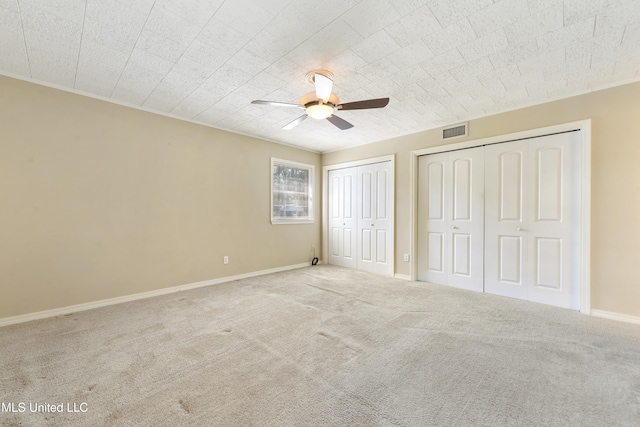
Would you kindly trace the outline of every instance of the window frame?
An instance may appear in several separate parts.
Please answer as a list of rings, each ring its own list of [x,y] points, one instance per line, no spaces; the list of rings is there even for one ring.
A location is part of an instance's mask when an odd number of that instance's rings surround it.
[[[272,224],[309,224],[315,222],[314,189],[315,165],[303,163],[272,157],[271,156],[270,169],[270,216]],[[308,215],[301,217],[274,216],[274,166],[280,166],[289,167],[295,169],[307,170],[309,175],[309,180],[306,191],[308,203]]]

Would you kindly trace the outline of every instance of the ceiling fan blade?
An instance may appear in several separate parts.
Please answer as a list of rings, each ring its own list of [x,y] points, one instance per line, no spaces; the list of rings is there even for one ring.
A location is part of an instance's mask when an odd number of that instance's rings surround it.
[[[298,105],[300,104],[287,103],[272,101],[259,100],[255,100],[250,103],[254,104],[267,105],[276,106],[291,107],[295,107],[304,109],[304,106]]]
[[[316,73],[314,77],[314,82],[316,91],[316,95],[318,99],[322,99],[324,102],[328,102],[329,98],[331,94],[333,83],[331,79],[321,74]]]
[[[382,108],[389,104],[389,98],[380,98],[378,99],[373,99],[353,102],[341,104],[338,107],[339,109],[344,110],[354,110],[365,109]]]
[[[289,123],[282,128],[284,130],[288,130],[292,129],[297,126],[301,123],[308,117],[307,114],[304,114],[293,121]]]
[[[327,116],[327,120],[337,127],[342,130],[346,130],[352,128],[353,126],[352,124],[343,119],[337,116],[333,115],[328,117]]]

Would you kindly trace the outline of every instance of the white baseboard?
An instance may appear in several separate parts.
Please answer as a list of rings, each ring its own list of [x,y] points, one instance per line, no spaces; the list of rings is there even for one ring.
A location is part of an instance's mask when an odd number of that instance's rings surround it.
[[[400,279],[407,281],[411,281],[411,277],[410,275],[400,274],[395,274],[394,277]]]
[[[633,316],[600,310],[592,309],[590,314],[595,317],[607,318],[608,319],[620,321],[637,324],[640,324],[640,317]]]
[[[302,263],[300,264],[292,265],[247,273],[188,284],[118,297],[102,300],[43,311],[10,317],[0,319],[0,327],[68,314],[116,304],[138,300],[204,287],[223,283],[263,275],[306,267],[312,265],[309,263]]]

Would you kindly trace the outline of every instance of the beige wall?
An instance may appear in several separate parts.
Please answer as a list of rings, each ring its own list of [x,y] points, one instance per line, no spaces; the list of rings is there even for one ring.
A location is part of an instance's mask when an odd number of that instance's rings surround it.
[[[320,195],[321,155],[140,111],[0,76],[0,281],[2,292],[0,300],[0,318],[8,317],[261,270],[311,261],[311,244],[320,250],[321,211],[316,209],[316,223],[307,225],[270,225],[270,156],[316,165],[315,194]],[[222,263],[224,254],[230,257],[229,266]]]
[[[310,261],[310,245],[320,254],[320,197],[316,201],[316,223],[308,225],[271,225],[269,221],[269,161],[272,156],[316,165],[315,195],[320,195],[321,164],[328,165],[396,153],[396,273],[409,275],[409,264],[402,260],[402,253],[409,253],[409,152],[440,144],[438,129],[336,152],[320,155],[132,109],[0,76],[0,250],[1,318]],[[592,266],[592,308],[640,317],[640,166],[640,132],[634,129],[640,114],[640,82],[595,93],[470,121],[470,140],[592,118]],[[230,256],[230,265],[222,265],[222,256]]]
[[[640,316],[640,135],[638,128],[640,116],[640,82],[563,100],[470,121],[469,125],[470,137],[452,140],[458,142],[506,134],[592,118],[591,265],[591,308],[634,316]],[[410,212],[409,173],[410,151],[440,145],[439,130],[432,130],[345,150],[323,154],[323,166],[396,153],[396,240],[395,251],[396,273],[410,275],[409,263],[402,261],[402,254],[410,252]]]

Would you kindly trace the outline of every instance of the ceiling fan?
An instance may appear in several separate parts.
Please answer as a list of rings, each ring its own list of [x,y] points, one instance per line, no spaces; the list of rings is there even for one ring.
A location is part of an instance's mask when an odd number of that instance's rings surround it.
[[[288,130],[292,129],[301,123],[308,117],[320,120],[326,119],[341,130],[346,130],[352,128],[352,124],[334,114],[337,110],[355,110],[381,108],[385,107],[389,102],[389,98],[379,98],[346,103],[341,103],[338,97],[332,93],[333,81],[333,73],[326,70],[315,70],[306,74],[306,81],[315,87],[315,91],[307,94],[300,98],[299,104],[260,100],[253,100],[252,104],[270,105],[275,106],[293,107],[305,110],[304,114],[286,125],[281,129]]]

